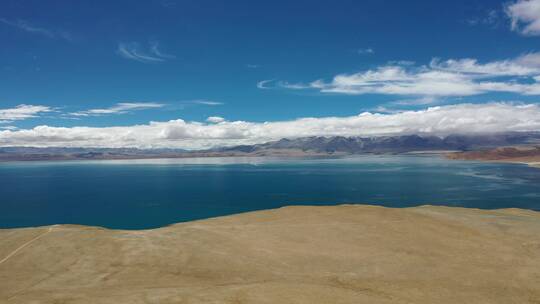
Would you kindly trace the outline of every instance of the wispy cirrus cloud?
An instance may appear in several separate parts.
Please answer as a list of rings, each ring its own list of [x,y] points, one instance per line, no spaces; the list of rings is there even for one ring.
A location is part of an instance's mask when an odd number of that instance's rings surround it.
[[[162,52],[158,42],[152,42],[147,46],[143,47],[140,43],[136,42],[122,42],[118,44],[117,53],[124,58],[144,63],[153,63],[162,62],[167,60],[177,58],[173,55]]]
[[[374,49],[372,48],[362,48],[357,50],[357,53],[361,55],[371,54],[375,53]]]
[[[75,112],[66,113],[62,115],[62,118],[67,119],[80,119],[86,117],[90,117],[110,115],[117,115],[130,113],[136,111],[149,110],[161,108],[168,110],[178,110],[183,109],[188,106],[200,105],[207,106],[219,106],[225,104],[222,102],[204,99],[197,99],[193,100],[176,101],[166,102],[124,102],[118,103],[106,108],[98,108],[83,110]]]
[[[540,0],[519,0],[509,4],[505,7],[505,11],[511,21],[511,29],[525,35],[535,36],[540,35]]]
[[[259,82],[258,87],[262,89],[277,87],[288,89],[306,89],[317,90],[322,93],[328,93],[354,95],[373,94],[424,97],[423,101],[435,97],[458,96],[470,96],[493,92],[507,92],[525,95],[540,95],[540,53],[529,53],[516,58],[482,63],[472,58],[443,60],[433,59],[427,66],[388,64],[372,69],[350,74],[338,74],[330,80],[319,79],[308,83],[290,83],[283,81],[274,81],[272,87],[269,80]]]
[[[36,105],[30,105],[22,104],[12,108],[0,109],[0,123],[11,123],[15,121],[23,120],[38,117],[40,114],[54,111],[54,109],[48,106]]]
[[[217,106],[222,105],[225,103],[211,100],[201,99],[196,99],[198,100],[193,100],[189,101],[190,103],[202,105],[213,106]]]
[[[391,61],[387,64],[391,65],[406,66],[412,66],[416,63],[415,61],[407,60],[397,60],[395,61]]]
[[[175,59],[176,57],[176,56],[169,54],[165,53],[160,49],[160,45],[159,42],[155,41],[152,41],[150,44],[150,52],[160,58],[169,59]]]
[[[486,12],[485,12],[483,16],[475,17],[465,20],[465,22],[469,25],[473,26],[480,25],[487,26],[493,28],[499,27],[504,21],[506,21],[505,15],[503,11],[497,9],[493,9]]]
[[[437,98],[429,96],[424,96],[426,97],[422,97],[410,99],[403,99],[394,101],[389,104],[395,105],[408,106],[412,106],[425,105],[437,103],[443,101],[439,98]]]
[[[92,109],[81,111],[69,113],[68,115],[73,116],[93,116],[112,115],[123,114],[134,111],[150,109],[160,108],[165,106],[165,104],[150,102],[124,102],[122,103],[118,103],[115,105],[108,108],[102,108]]]
[[[62,39],[70,41],[73,39],[72,36],[69,32],[63,30],[53,29],[37,26],[25,20],[19,19],[10,20],[4,18],[0,18],[0,23],[16,28],[23,31],[47,37],[53,39]]]
[[[267,79],[269,80],[264,80],[257,82],[257,88],[262,89],[269,89],[270,87],[268,85],[276,80],[272,79]]]

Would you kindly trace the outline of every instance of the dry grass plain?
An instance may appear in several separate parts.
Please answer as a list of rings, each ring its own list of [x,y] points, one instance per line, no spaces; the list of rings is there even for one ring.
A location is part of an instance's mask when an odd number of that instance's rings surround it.
[[[154,230],[127,231],[68,225],[34,228],[0,230],[0,303],[304,303],[478,303],[540,303],[540,213],[514,209],[489,211],[483,210],[428,206],[400,209],[358,205],[321,207],[290,207],[178,224]]]

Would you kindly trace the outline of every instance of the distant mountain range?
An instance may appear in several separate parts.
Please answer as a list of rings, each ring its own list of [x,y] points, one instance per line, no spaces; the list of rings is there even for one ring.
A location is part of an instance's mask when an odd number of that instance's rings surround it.
[[[327,154],[393,153],[402,153],[416,151],[433,151],[456,150],[463,151],[514,145],[540,144],[540,133],[505,133],[503,134],[477,135],[451,135],[444,137],[412,135],[368,137],[343,137],[339,136],[329,137],[309,137],[294,139],[283,139],[262,144],[230,147],[211,150],[211,151],[228,153],[233,152],[255,154],[288,150]]]
[[[509,133],[482,135],[450,135],[445,137],[414,135],[366,137],[344,137],[340,136],[326,137],[308,137],[292,139],[285,139],[259,144],[217,148],[197,151],[189,151],[177,149],[87,148],[44,148],[22,147],[8,147],[0,148],[0,161],[21,160],[59,160],[82,159],[130,159],[163,158],[248,156],[310,156],[343,155],[369,153],[399,153],[429,151],[466,151],[507,146],[540,144],[540,132],[530,132],[524,133]]]
[[[147,149],[125,148],[64,148],[52,147],[48,148],[26,147],[4,147],[0,149],[0,161],[48,160],[71,160],[114,159],[135,159],[158,158],[170,158],[185,157],[187,151],[179,149]]]

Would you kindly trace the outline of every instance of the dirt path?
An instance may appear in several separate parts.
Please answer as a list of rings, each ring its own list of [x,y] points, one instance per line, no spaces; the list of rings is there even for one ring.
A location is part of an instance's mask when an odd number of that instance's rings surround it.
[[[52,231],[53,229],[53,227],[49,227],[46,231],[32,239],[28,241],[22,245],[17,248],[0,261],[0,265],[8,260],[18,252],[35,241],[41,238]]]

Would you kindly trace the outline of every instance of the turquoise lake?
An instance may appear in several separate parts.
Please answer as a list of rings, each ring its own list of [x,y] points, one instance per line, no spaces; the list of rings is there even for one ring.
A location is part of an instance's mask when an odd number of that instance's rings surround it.
[[[330,205],[352,203],[403,207],[427,204],[491,209],[512,207],[540,210],[540,170],[524,165],[453,161],[434,156],[382,156],[370,155],[330,159],[223,158],[140,160],[0,163],[0,228],[22,227],[69,223],[128,229],[155,228],[178,222],[291,205]]]

